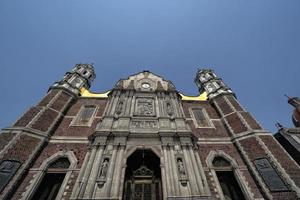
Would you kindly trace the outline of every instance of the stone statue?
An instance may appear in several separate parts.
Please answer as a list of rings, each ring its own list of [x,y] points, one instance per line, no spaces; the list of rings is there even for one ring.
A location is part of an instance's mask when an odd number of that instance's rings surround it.
[[[103,180],[106,176],[108,169],[108,163],[109,165],[108,159],[105,159],[102,164],[101,167],[100,178],[103,178]]]
[[[170,102],[167,102],[167,106],[166,111],[167,109],[167,113],[169,116],[173,115],[174,111],[173,113],[173,108]]]
[[[120,100],[116,109],[116,114],[118,114],[118,115],[122,113],[123,107],[123,100],[121,100],[121,102]]]
[[[178,170],[180,175],[183,176],[185,175],[185,171],[182,160],[180,159],[177,160]]]

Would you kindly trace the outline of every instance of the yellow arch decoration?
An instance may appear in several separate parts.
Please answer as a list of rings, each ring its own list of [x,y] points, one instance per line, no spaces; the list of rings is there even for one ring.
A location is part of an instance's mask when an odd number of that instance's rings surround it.
[[[97,98],[107,98],[110,91],[108,91],[104,93],[93,93],[89,91],[89,90],[85,88],[81,88],[81,95],[82,97]],[[183,101],[206,101],[208,99],[207,94],[206,92],[201,93],[203,94],[199,94],[199,96],[187,96],[183,94],[179,93],[182,98]]]
[[[102,98],[106,98],[108,97],[108,93],[111,91],[108,91],[104,93],[93,93],[89,91],[89,90],[85,88],[81,88],[81,91],[80,92],[82,97],[87,97],[94,98],[92,97]]]
[[[206,101],[208,99],[207,94],[206,92],[201,93],[203,94],[199,94],[199,96],[187,96],[180,93],[180,94],[182,98],[182,100],[191,101]]]

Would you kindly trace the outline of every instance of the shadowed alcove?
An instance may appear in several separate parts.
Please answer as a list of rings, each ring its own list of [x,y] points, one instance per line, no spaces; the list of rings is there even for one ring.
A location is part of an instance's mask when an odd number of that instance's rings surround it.
[[[127,158],[127,165],[125,175],[125,179],[123,199],[128,200],[161,200],[162,198],[161,176],[160,163],[160,158],[154,153],[150,150],[137,150]]]

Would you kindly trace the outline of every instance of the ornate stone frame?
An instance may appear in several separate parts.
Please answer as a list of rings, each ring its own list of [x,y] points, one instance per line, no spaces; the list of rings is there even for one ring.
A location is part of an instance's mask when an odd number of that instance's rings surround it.
[[[215,168],[212,163],[215,157],[219,156],[224,158],[225,159],[231,164],[233,173],[234,173],[235,178],[237,181],[243,193],[246,200],[252,200],[254,199],[254,195],[250,190],[250,189],[245,181],[245,180],[242,179],[242,175],[238,165],[234,159],[224,152],[222,151],[210,151],[210,152],[206,160],[207,165],[212,176],[218,193],[221,200],[225,200],[222,190],[217,177]]]
[[[92,125],[93,119],[94,119],[96,115],[98,110],[98,106],[94,105],[82,105],[78,112],[71,122],[70,125],[71,126],[77,126],[90,127]],[[85,107],[89,107],[90,106],[95,108],[92,115],[89,120],[86,124],[81,123],[79,120],[80,115],[81,115]]]
[[[43,161],[43,162],[40,167],[36,169],[32,168],[31,167],[30,171],[37,171],[37,172],[33,177],[29,184],[26,188],[25,192],[22,195],[22,200],[28,200],[31,198],[41,182],[45,174],[45,172],[48,166],[53,162],[59,158],[64,157],[69,158],[67,159],[71,162],[69,168],[65,171],[67,171],[64,179],[56,198],[56,200],[58,200],[62,199],[65,188],[72,173],[76,168],[77,164],[77,159],[75,155],[72,151],[58,151],[58,152],[54,154],[50,157]]]
[[[194,124],[195,128],[214,128],[215,130],[215,127],[208,114],[205,108],[200,106],[191,106],[193,107],[189,107],[189,112],[192,120]],[[202,109],[204,115],[210,126],[206,127],[199,126],[198,122],[197,121],[195,116],[194,115],[193,109],[196,109],[194,108]]]
[[[121,178],[120,190],[119,190],[121,195],[123,195],[124,184],[126,167],[127,167],[126,164],[127,160],[136,150],[140,150],[143,149],[152,151],[160,160],[161,177],[162,191],[164,196],[166,194],[166,190],[163,177],[165,177],[164,170],[164,165],[163,156],[161,150],[161,149],[156,146],[127,146],[126,150],[122,159],[122,166],[123,166]]]

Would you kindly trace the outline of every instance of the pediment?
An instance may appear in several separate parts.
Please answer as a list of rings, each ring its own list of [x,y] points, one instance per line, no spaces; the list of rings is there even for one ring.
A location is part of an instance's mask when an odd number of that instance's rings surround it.
[[[159,91],[172,91],[176,90],[174,85],[173,85],[171,81],[166,80],[159,76],[149,71],[144,71],[130,76],[126,79],[122,79],[118,81],[115,87],[117,89],[128,89],[132,90],[148,92]]]

